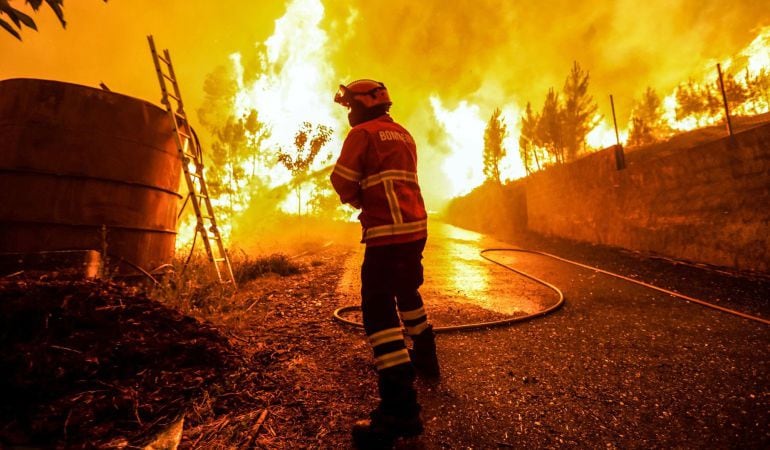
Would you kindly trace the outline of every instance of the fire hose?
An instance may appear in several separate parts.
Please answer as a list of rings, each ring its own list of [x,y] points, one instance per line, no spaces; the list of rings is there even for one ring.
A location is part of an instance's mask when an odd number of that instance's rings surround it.
[[[770,320],[727,308],[673,291],[605,270],[544,252],[517,248],[487,248],[480,252],[480,257],[548,288],[557,294],[558,298],[556,302],[544,309],[527,315],[501,320],[440,327],[435,327],[433,332],[442,333],[457,331],[467,331],[485,329],[494,327],[511,325],[544,316],[561,308],[564,303],[564,296],[561,290],[553,284],[491,258],[487,253],[496,252],[517,252],[534,254],[543,256],[630,282],[684,300],[706,307],[746,319],[770,325]],[[347,305],[334,310],[333,317],[340,322],[357,327],[363,327],[362,323],[342,317],[345,313],[361,309],[356,305]]]

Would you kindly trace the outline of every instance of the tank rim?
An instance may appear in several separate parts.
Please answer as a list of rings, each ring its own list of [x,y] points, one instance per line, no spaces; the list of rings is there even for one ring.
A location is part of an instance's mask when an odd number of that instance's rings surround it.
[[[8,78],[0,80],[0,85],[7,82],[26,81],[44,82],[53,84],[68,85],[73,87],[95,91],[100,93],[118,96],[144,103],[159,110],[161,112],[165,114],[166,110],[162,107],[151,102],[145,99],[113,91],[109,91],[96,87],[65,81],[39,78],[25,77],[15,77],[13,78]]]

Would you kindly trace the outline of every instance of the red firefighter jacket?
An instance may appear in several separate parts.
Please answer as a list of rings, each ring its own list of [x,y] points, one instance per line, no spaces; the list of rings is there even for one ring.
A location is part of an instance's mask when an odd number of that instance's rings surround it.
[[[374,246],[410,242],[427,237],[427,216],[417,177],[417,163],[416,148],[412,135],[386,114],[375,119],[360,124],[352,128],[345,141],[331,177],[331,183],[343,202],[362,209],[359,219],[363,228],[362,242]]]

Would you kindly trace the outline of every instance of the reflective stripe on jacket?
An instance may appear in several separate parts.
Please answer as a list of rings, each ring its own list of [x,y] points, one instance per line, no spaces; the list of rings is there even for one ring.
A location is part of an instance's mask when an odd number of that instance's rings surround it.
[[[411,135],[386,114],[375,119],[360,124],[352,128],[345,141],[331,177],[332,185],[342,201],[362,210],[359,216],[363,229],[362,242],[373,246],[410,242],[427,237],[427,216],[417,177],[417,160],[415,143]]]

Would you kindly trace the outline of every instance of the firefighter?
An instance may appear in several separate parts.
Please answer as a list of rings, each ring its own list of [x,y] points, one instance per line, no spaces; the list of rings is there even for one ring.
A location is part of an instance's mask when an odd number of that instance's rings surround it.
[[[416,374],[436,381],[440,375],[433,330],[428,320],[418,288],[423,282],[422,254],[427,238],[427,216],[417,178],[416,145],[409,132],[393,120],[388,113],[392,104],[385,84],[364,78],[341,86],[334,100],[348,109],[348,120],[352,128],[346,138],[331,177],[331,182],[341,201],[361,210],[362,241],[366,246],[361,273],[361,306],[365,331],[372,348],[378,375],[379,405],[370,415],[370,419],[357,422],[352,429],[355,446],[362,448],[390,447],[396,438],[419,435],[423,432],[420,410],[413,384]],[[413,349],[407,349],[402,324],[413,344]]]

